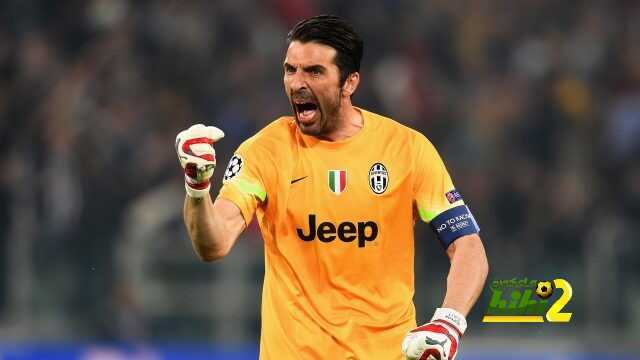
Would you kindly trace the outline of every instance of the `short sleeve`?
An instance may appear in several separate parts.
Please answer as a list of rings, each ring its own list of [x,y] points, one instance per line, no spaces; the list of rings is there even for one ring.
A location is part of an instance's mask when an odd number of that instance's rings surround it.
[[[437,236],[442,246],[446,249],[457,239],[463,236],[478,233],[480,229],[469,208],[465,205],[461,195],[455,188],[442,160],[435,148],[425,137],[418,138],[414,172],[415,176],[415,203],[421,219],[429,224]]]
[[[262,149],[251,139],[249,139],[241,145],[231,158],[225,170],[223,178],[223,185],[219,193],[218,198],[223,198],[231,201],[238,206],[241,211],[246,224],[249,224],[257,208],[263,204],[267,199],[268,194],[267,190],[272,169],[269,153]]]
[[[443,212],[457,206],[464,205],[462,198],[455,188],[448,172],[440,156],[435,148],[427,138],[420,134],[416,137],[415,141],[416,155],[414,165],[414,200],[419,215],[422,220],[428,223],[434,218]]]

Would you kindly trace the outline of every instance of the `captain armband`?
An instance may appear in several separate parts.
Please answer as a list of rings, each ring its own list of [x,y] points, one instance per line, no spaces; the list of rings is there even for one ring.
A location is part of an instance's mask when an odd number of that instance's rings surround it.
[[[446,210],[431,220],[430,225],[437,236],[442,245],[445,249],[458,238],[467,235],[478,233],[480,229],[475,219],[466,205],[461,205],[456,207]]]

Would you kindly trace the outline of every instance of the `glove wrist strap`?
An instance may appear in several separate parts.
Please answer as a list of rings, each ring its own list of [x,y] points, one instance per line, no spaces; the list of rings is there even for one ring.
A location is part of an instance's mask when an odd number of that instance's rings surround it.
[[[459,333],[460,337],[463,335],[466,330],[467,326],[466,318],[462,314],[455,310],[450,308],[437,308],[431,320],[433,322],[438,321],[443,322],[454,328]]]
[[[205,183],[195,183],[193,179],[192,179],[185,175],[185,189],[188,196],[194,198],[201,198],[209,195],[210,189],[210,180]]]

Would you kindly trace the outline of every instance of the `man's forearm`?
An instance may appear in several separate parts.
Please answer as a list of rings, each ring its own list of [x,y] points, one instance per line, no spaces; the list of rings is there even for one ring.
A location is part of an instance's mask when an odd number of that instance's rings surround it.
[[[185,199],[183,215],[185,224],[194,249],[200,258],[205,261],[212,261],[221,258],[225,255],[222,238],[216,237],[215,224],[213,213],[213,204],[209,195],[201,198],[192,198],[186,195]]]
[[[244,219],[238,207],[230,201],[223,199],[219,199],[212,203],[210,196],[199,198],[193,198],[186,196],[184,207],[184,220],[194,249],[201,259],[205,261],[211,261],[220,259],[228,253],[240,234],[246,226]]]
[[[477,300],[483,289],[488,273],[488,264],[485,251],[479,236],[476,234],[465,236],[455,241],[447,251],[451,260],[450,270],[447,279],[447,289],[445,298],[442,307],[454,309],[466,316]]]
[[[443,305],[434,312],[431,321],[409,332],[405,337],[402,343],[402,351],[408,359],[417,359],[432,358],[454,360],[460,345],[460,341],[467,328],[466,317],[478,298],[485,283],[488,271],[488,264],[482,242],[477,234],[463,236],[454,241],[446,250],[451,262],[450,270],[447,279],[447,289]]]

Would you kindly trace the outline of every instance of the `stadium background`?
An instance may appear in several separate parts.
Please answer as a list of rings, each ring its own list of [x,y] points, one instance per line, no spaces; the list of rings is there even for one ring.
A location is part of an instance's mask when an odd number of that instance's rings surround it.
[[[575,313],[570,324],[480,324],[488,302],[487,290],[469,317],[470,326],[461,359],[592,359],[638,358],[640,325],[640,245],[637,238],[640,214],[640,10],[638,1],[457,0],[399,1],[223,0],[219,1],[101,0],[3,0],[0,4],[0,358],[5,359],[189,359],[248,359],[256,357],[263,258],[261,239],[254,223],[223,263],[201,264],[192,252],[181,220],[182,178],[173,148],[175,134],[195,121],[220,126],[228,136],[216,147],[222,167],[240,142],[279,115],[290,111],[281,87],[285,32],[299,19],[319,13],[335,13],[350,19],[366,41],[361,84],[354,103],[394,118],[425,133],[439,149],[457,185],[479,220],[491,265],[489,280],[526,276],[530,278],[566,278],[573,284],[574,296],[567,309]],[[417,289],[415,300],[421,322],[427,320],[442,298],[448,261],[426,225],[417,224]]]

